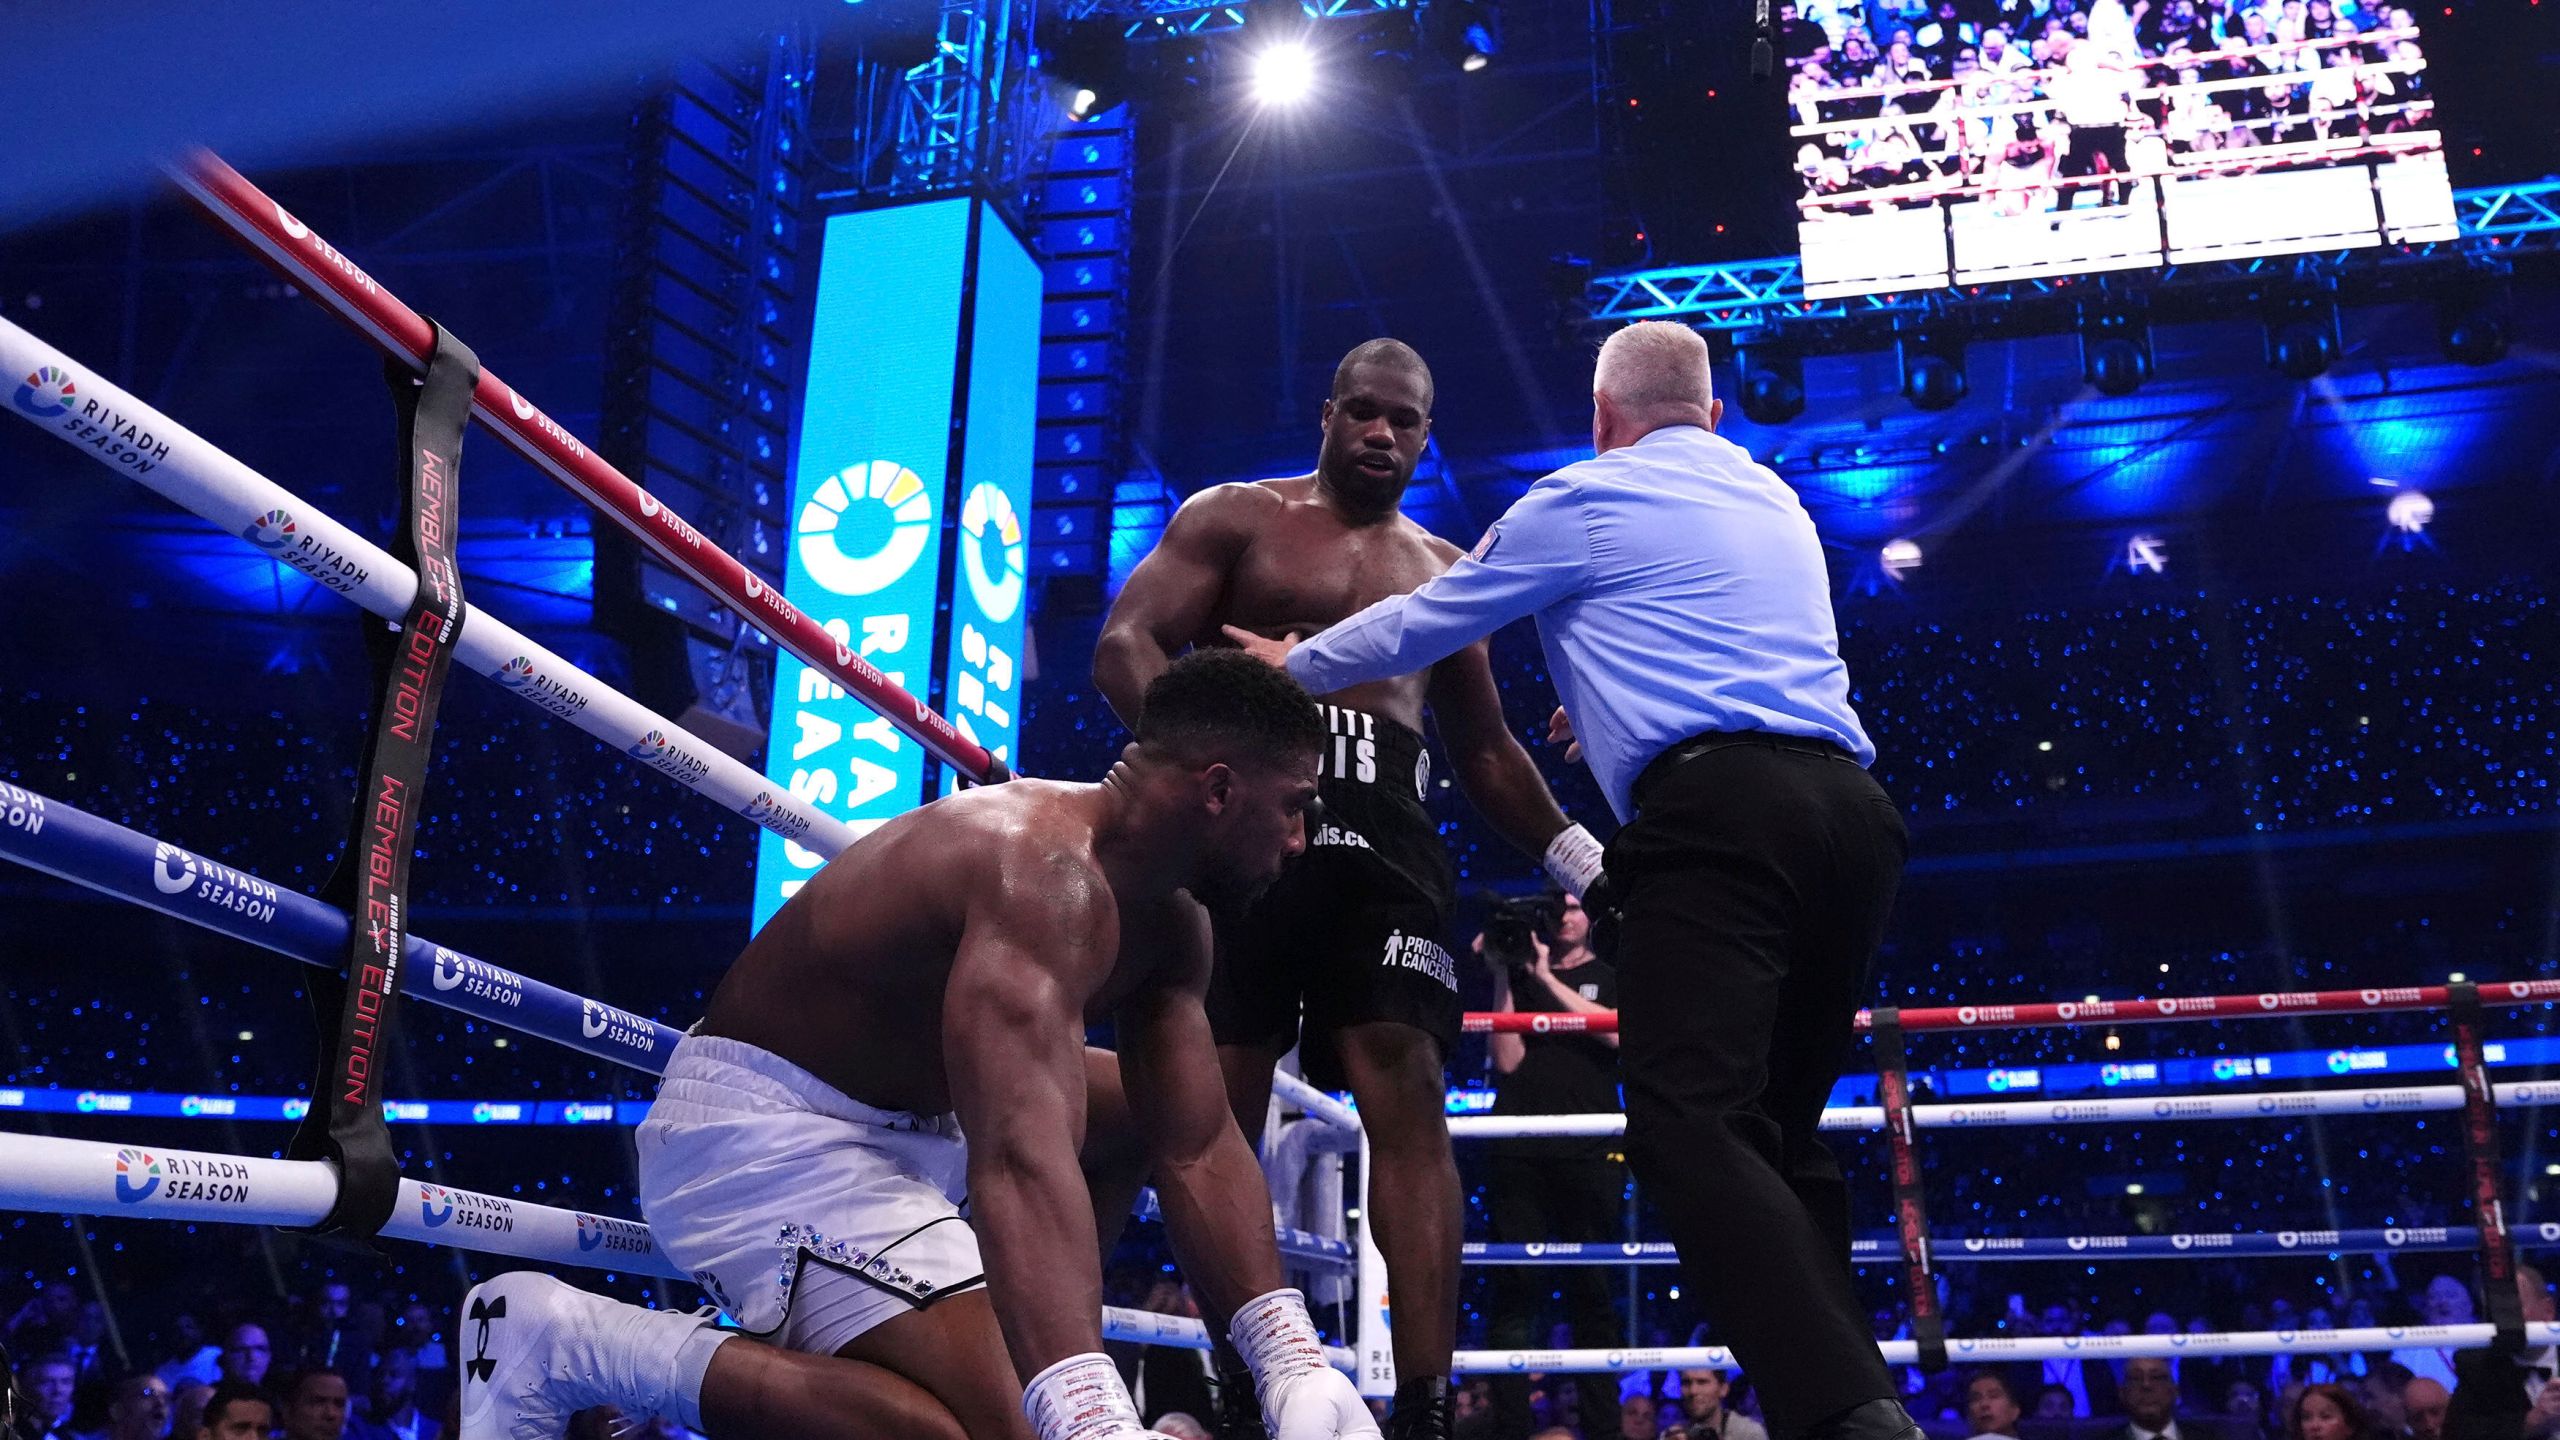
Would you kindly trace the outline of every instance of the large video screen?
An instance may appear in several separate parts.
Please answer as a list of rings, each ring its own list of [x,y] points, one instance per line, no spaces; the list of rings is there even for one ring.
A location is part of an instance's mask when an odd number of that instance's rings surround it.
[[[2413,9],[2367,0],[1892,0],[1780,0],[1778,37],[1785,59],[1805,292],[1823,297],[2452,237],[2457,231],[2422,34]]]

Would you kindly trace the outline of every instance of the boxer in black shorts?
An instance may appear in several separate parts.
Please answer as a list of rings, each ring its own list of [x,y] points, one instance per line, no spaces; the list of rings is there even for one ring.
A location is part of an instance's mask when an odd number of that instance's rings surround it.
[[[1397,1317],[1392,1338],[1398,1390],[1387,1433],[1398,1439],[1447,1435],[1450,1360],[1455,1338],[1463,1204],[1445,1120],[1445,1067],[1461,1012],[1445,936],[1452,890],[1451,868],[1422,800],[1429,783],[1421,734],[1426,704],[1458,783],[1498,830],[1579,893],[1599,871],[1599,844],[1564,817],[1506,720],[1481,642],[1425,670],[1319,696],[1333,732],[1320,783],[1325,811],[1298,866],[1247,917],[1218,917],[1219,954],[1208,1004],[1231,1104],[1248,1137],[1259,1135],[1275,1064],[1299,1041],[1312,1079],[1356,1096],[1376,1171],[1366,1218],[1386,1264]],[[1188,499],[1124,587],[1096,647],[1095,682],[1124,721],[1135,725],[1144,686],[1187,646],[1224,643],[1225,625],[1273,636],[1314,632],[1448,570],[1462,552],[1404,517],[1398,508],[1428,436],[1433,383],[1419,355],[1395,340],[1373,340],[1344,357],[1321,411],[1318,467],[1308,476],[1210,487]],[[1253,1407],[1222,1397],[1220,1417],[1249,1417]]]
[[[1307,850],[1239,923],[1224,928],[1206,1009],[1222,1044],[1283,1052],[1304,1033],[1301,1057],[1309,1081],[1328,1090],[1350,1089],[1352,1083],[1332,1038],[1358,1024],[1387,1021],[1423,1032],[1446,1055],[1455,1048],[1462,1013],[1452,960],[1442,944],[1455,898],[1452,866],[1423,800],[1429,785],[1429,758],[1423,736],[1387,717],[1339,705],[1319,704],[1332,737],[1319,762],[1320,818],[1310,825]]]

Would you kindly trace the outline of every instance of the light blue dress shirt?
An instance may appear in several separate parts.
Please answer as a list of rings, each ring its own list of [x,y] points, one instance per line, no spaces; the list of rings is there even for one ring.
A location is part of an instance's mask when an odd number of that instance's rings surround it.
[[[1409,594],[1381,600],[1296,647],[1287,670],[1315,695],[1421,669],[1520,617],[1535,613],[1551,676],[1596,778],[1621,822],[1633,818],[1632,787],[1643,767],[1678,741],[1707,731],[1760,731],[1832,741],[1867,766],[1875,752],[1849,702],[1820,541],[1795,492],[1742,449],[1702,428],[1676,425],[1541,478],[1489,531],[1474,553]]]

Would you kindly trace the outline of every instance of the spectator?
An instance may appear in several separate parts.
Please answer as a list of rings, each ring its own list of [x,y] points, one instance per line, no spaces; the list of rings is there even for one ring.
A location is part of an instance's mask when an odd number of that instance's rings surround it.
[[[2454,1387],[2443,1429],[2449,1440],[2537,1440],[2560,1433],[2560,1385],[2551,1385],[2555,1362],[2554,1347],[2546,1346],[2511,1355],[2491,1350],[2460,1351],[2455,1361],[2461,1382]],[[2554,1300],[2545,1278],[2535,1266],[2518,1265],[2515,1278],[2526,1324],[2548,1323],[2555,1319]]]
[[[1494,1436],[1492,1395],[1489,1378],[1475,1375],[1466,1379],[1453,1394],[1451,1440],[1490,1440]]]
[[[395,1329],[395,1343],[415,1350],[417,1367],[423,1373],[440,1376],[451,1367],[434,1311],[425,1303],[413,1301],[402,1307]]]
[[[158,1376],[175,1391],[189,1384],[212,1385],[220,1376],[221,1347],[208,1339],[196,1314],[192,1311],[182,1310],[172,1317],[171,1358],[157,1369]]]
[[[2093,1417],[2117,1412],[2116,1382],[2114,1372],[2103,1360],[2066,1358],[2044,1361],[2041,1376],[2049,1387],[2060,1387],[2071,1396],[2071,1406],[2064,1417]],[[2042,1334],[2049,1337],[2074,1336],[2086,1333],[2086,1324],[2076,1307],[2066,1301],[2047,1305],[2039,1319]],[[2040,1397],[2038,1418],[2044,1418],[2044,1404]]]
[[[2075,1397],[2069,1388],[2061,1384],[2047,1382],[2039,1389],[2033,1418],[2039,1421],[2068,1422],[2075,1418]]]
[[[2402,1392],[2406,1431],[2411,1440],[2443,1440],[2450,1393],[2443,1384],[2429,1377],[2415,1376],[2408,1381]]]
[[[2262,1389],[2256,1382],[2245,1378],[2233,1379],[2225,1389],[2222,1413],[2225,1424],[2231,1431],[2231,1440],[2250,1440],[2264,1433],[2266,1413]]]
[[[109,1423],[103,1440],[164,1440],[170,1434],[172,1422],[172,1398],[169,1386],[154,1373],[146,1371],[126,1378],[116,1386],[108,1411]]]
[[[76,1292],[67,1284],[50,1284],[38,1289],[12,1317],[5,1328],[6,1341],[13,1347],[26,1348],[41,1340],[49,1343],[70,1330],[80,1303]]]
[[[1694,1440],[1770,1440],[1765,1428],[1758,1420],[1728,1409],[1729,1381],[1725,1371],[1711,1367],[1697,1367],[1679,1371],[1680,1411]]]
[[[216,1388],[213,1383],[189,1381],[174,1388],[172,1400],[173,1420],[170,1433],[178,1440],[194,1440],[203,1427],[205,1414]]]
[[[1659,1417],[1654,1399],[1648,1394],[1639,1393],[1623,1397],[1618,1407],[1618,1432],[1626,1440],[1659,1440]],[[1586,1428],[1590,1422],[1586,1416]]]
[[[353,1294],[346,1283],[329,1279],[314,1286],[308,1297],[303,1321],[296,1325],[291,1358],[296,1368],[354,1366],[367,1358],[345,1353],[352,1349],[348,1324]]]
[[[371,1371],[364,1418],[349,1422],[347,1433],[351,1440],[438,1440],[440,1428],[435,1421],[423,1416],[417,1403],[417,1353],[404,1346],[385,1350]]]
[[[2220,1431],[2207,1420],[2181,1422],[2176,1415],[2180,1397],[2178,1384],[2167,1359],[2159,1357],[2136,1357],[2126,1361],[2117,1396],[2127,1423],[2116,1435],[2114,1440],[2220,1440]]]
[[[342,1372],[321,1365],[297,1372],[284,1389],[283,1440],[345,1440],[349,1418],[349,1388]]]
[[[267,1440],[274,1427],[274,1407],[265,1394],[252,1384],[235,1380],[227,1380],[215,1387],[206,1404],[196,1440]]]
[[[1208,1352],[1146,1345],[1123,1363],[1124,1381],[1141,1413],[1183,1412],[1196,1416],[1216,1413],[1211,1387],[1211,1364]],[[1157,1276],[1140,1307],[1152,1313],[1198,1318],[1200,1308],[1186,1286],[1176,1277]]]
[[[2324,1382],[2305,1386],[2288,1409],[2285,1440],[2380,1440],[2360,1401],[2344,1386]]]
[[[233,1326],[226,1337],[220,1363],[220,1378],[255,1388],[264,1384],[272,1363],[273,1349],[267,1332],[262,1326],[248,1321]]]
[[[2021,1413],[2007,1378],[1997,1370],[1982,1369],[1974,1372],[1966,1379],[1962,1396],[1962,1414],[1969,1436],[1986,1436],[2001,1440],[2016,1440]]]
[[[1489,1236],[1499,1243],[1612,1242],[1625,1238],[1626,1166],[1617,1140],[1599,1137],[1504,1139],[1488,1143]],[[1616,971],[1588,951],[1589,924],[1576,896],[1554,895],[1506,905],[1489,918],[1474,947],[1493,975],[1492,1008],[1496,1012],[1591,1014],[1616,1008]],[[1497,1115],[1603,1114],[1619,1109],[1615,1034],[1494,1034],[1489,1040]],[[1604,1272],[1581,1265],[1561,1272],[1525,1265],[1492,1268],[1489,1345],[1499,1349],[1527,1348],[1547,1294],[1560,1289],[1573,1344],[1606,1344],[1615,1324]],[[1506,1375],[1495,1380],[1496,1434],[1519,1435],[1531,1424],[1526,1378]],[[1607,1440],[1613,1415],[1604,1404],[1586,1404],[1582,1420],[1593,1440]]]
[[[2372,1365],[2361,1381],[2360,1394],[2375,1433],[2380,1436],[2397,1438],[2406,1435],[2407,1423],[2404,1395],[2407,1386],[2415,1378],[2408,1367],[2387,1359]],[[2357,1324],[2351,1315],[2350,1328]]]
[[[2439,1274],[2430,1280],[2415,1303],[2422,1323],[2431,1326],[2449,1326],[2476,1323],[2476,1310],[2470,1286],[2453,1274]],[[2433,1347],[2410,1347],[2391,1351],[2388,1359],[2407,1368],[2415,1376],[2434,1380],[2450,1392],[2456,1385],[2455,1350]]]
[[[76,1386],[76,1371],[68,1357],[52,1353],[40,1355],[21,1364],[16,1379],[27,1406],[20,1428],[26,1440],[48,1440],[69,1436]]]

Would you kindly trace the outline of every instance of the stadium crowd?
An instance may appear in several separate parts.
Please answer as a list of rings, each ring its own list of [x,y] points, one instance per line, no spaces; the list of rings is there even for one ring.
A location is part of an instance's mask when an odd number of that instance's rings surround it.
[[[1974,195],[2009,213],[2073,207],[2082,194],[2120,204],[2129,178],[2178,172],[2228,173],[2386,149],[2432,148],[2433,100],[2417,20],[2409,8],[2376,0],[1838,0],[1780,0],[1776,24],[1786,60],[1801,202],[1808,218]]]

